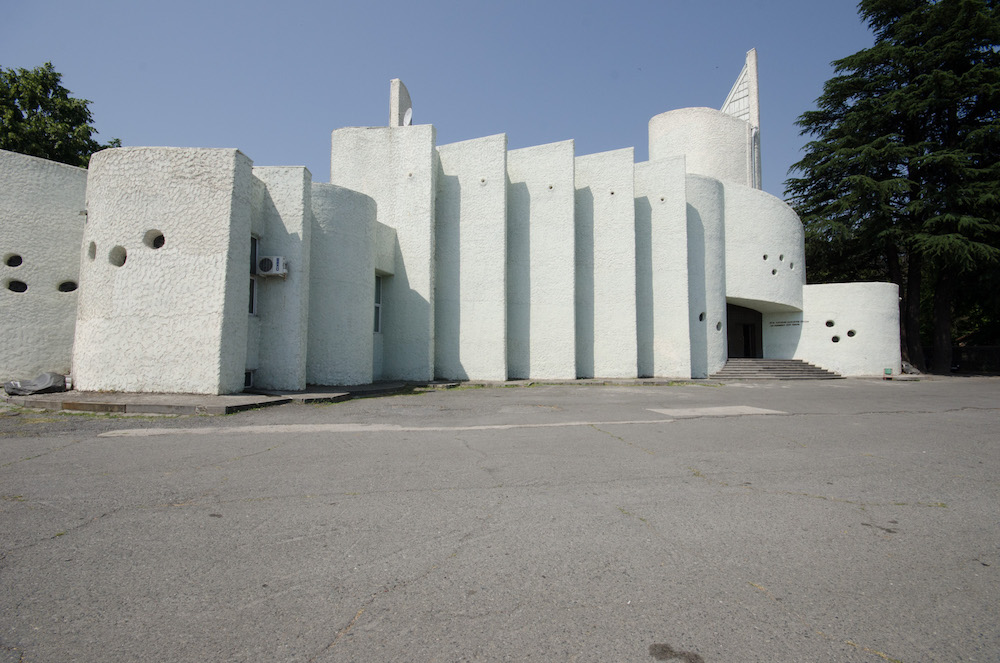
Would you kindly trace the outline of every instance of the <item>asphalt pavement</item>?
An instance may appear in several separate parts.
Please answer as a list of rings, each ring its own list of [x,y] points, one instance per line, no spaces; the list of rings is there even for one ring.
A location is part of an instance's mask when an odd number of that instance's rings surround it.
[[[840,661],[1000,661],[1000,378],[939,378],[909,382],[861,380],[661,386],[556,386],[464,388],[326,403],[297,403],[227,415],[141,416],[45,412],[0,404],[0,662],[237,661],[677,661],[681,663]]]

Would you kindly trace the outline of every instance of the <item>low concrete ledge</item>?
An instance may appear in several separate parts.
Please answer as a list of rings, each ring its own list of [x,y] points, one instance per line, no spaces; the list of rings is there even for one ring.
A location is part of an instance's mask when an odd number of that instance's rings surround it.
[[[60,393],[6,397],[7,402],[24,407],[57,410],[103,413],[138,414],[169,414],[180,415],[203,414],[225,414],[292,402],[288,397],[246,394],[228,395],[158,394],[84,392],[69,391]]]

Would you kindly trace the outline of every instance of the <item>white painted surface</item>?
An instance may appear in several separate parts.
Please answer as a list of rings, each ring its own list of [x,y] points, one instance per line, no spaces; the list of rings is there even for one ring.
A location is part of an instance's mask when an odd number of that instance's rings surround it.
[[[263,389],[298,390],[305,389],[309,308],[310,240],[312,224],[311,175],[305,167],[255,167],[252,174],[266,186],[260,208],[254,210],[254,217],[259,215],[262,221],[258,249],[258,256],[281,256],[287,260],[288,274],[284,277],[258,277],[258,317],[261,329],[258,363],[253,385]]]
[[[698,175],[688,175],[686,179],[689,286],[689,321],[691,356],[691,377],[704,378],[722,368],[727,358],[725,239],[725,196],[722,183],[715,179]]]
[[[758,65],[756,49],[752,49],[746,53],[745,64],[721,107],[722,112],[746,121],[755,128],[760,128],[758,74]]]
[[[247,302],[249,267],[251,161],[233,149],[123,148],[102,151],[92,156],[88,184],[88,223],[85,231],[73,372],[79,390],[184,393],[230,393],[242,391],[247,345]],[[165,238],[162,248],[152,248],[144,240],[150,230],[159,230]],[[110,261],[118,246],[127,252],[126,262],[118,267]],[[90,258],[90,242],[94,244],[94,258]]]
[[[408,90],[401,80],[397,78],[390,81],[390,110],[389,127],[407,126],[412,123],[412,103]]]
[[[802,287],[805,281],[804,230],[794,211],[783,201],[763,191],[735,184],[725,183],[725,244],[726,294],[729,302],[760,311],[800,310],[802,306]]]
[[[573,140],[509,151],[507,157],[508,182],[507,207],[507,317],[508,377],[513,378],[535,378],[572,379],[576,378],[575,331],[575,304],[574,145]]]
[[[507,379],[506,266],[506,135],[504,134],[437,147],[440,169],[437,180],[435,266],[435,377],[451,379],[502,380]]]
[[[434,367],[434,219],[436,163],[434,146],[435,133],[431,125],[377,128],[348,128],[334,131],[332,135],[331,183],[366,194],[376,201],[379,221],[396,229],[398,252],[395,262],[396,274],[384,283],[387,304],[383,311],[383,377],[387,379],[432,380]]]
[[[689,329],[687,215],[685,195],[685,166],[683,158],[677,157],[660,161],[635,164],[636,282],[638,376],[691,377],[691,355]]]
[[[846,376],[882,376],[884,369],[892,369],[894,375],[900,375],[900,357],[898,287],[890,283],[807,284],[803,290],[803,312],[765,314],[763,320],[764,357],[801,359]]]
[[[312,185],[312,203],[315,220],[311,244],[309,329],[307,383],[323,385],[350,385],[370,383],[373,379],[373,323],[375,270],[376,204],[369,196],[333,185],[316,183]]]
[[[759,166],[756,145],[760,142],[755,129],[745,121],[712,108],[687,108],[656,115],[649,122],[649,152],[650,162],[676,156],[685,156],[688,173],[709,176],[727,183],[735,183],[759,188]]]
[[[635,377],[637,372],[635,262],[635,241],[634,160],[632,147],[575,158],[576,266],[576,341],[577,375],[581,377]]]
[[[68,374],[70,370],[78,291],[60,292],[59,285],[65,283],[78,284],[81,243],[85,221],[86,170],[37,158],[0,150],[0,312],[0,382],[15,379],[29,379],[48,371]],[[12,280],[28,287],[23,293],[10,290]],[[20,266],[8,266],[8,260],[16,263],[15,255],[21,258]]]

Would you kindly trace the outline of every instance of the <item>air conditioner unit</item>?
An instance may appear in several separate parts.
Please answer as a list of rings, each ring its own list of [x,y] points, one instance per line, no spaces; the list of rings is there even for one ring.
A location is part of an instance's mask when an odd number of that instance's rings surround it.
[[[287,276],[287,266],[286,259],[281,256],[259,256],[257,262],[257,275],[262,276],[278,276],[283,277]]]

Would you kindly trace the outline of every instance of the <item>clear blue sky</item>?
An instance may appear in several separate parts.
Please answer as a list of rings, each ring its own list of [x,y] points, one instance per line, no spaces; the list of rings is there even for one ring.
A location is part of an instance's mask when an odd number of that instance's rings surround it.
[[[258,165],[306,165],[317,182],[329,180],[329,133],[337,127],[387,125],[390,78],[401,77],[412,95],[415,123],[436,125],[438,145],[505,132],[511,149],[575,138],[577,155],[635,146],[637,162],[646,160],[648,118],[664,111],[693,106],[720,106],[741,68],[747,49],[759,50],[764,189],[782,197],[785,174],[805,143],[793,123],[801,113],[812,108],[825,80],[832,75],[831,61],[871,45],[872,35],[857,17],[855,0],[532,0],[477,1],[413,0],[324,1],[108,0],[0,0],[0,66],[32,68],[50,60],[74,95],[90,99],[101,141],[117,136],[124,144],[239,148]]]

